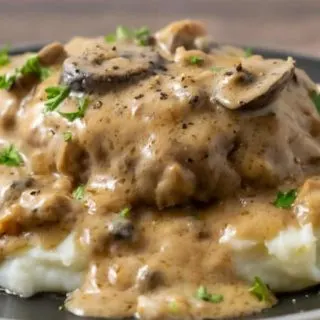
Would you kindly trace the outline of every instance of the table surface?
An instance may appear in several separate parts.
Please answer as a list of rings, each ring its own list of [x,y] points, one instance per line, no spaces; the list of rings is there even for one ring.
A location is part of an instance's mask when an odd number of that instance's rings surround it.
[[[158,0],[34,0],[0,0],[0,43],[20,44],[48,42],[54,40],[66,40],[75,35],[95,36],[113,31],[116,25],[123,24],[134,27],[146,25],[153,29],[156,29],[171,21],[188,17],[202,20],[207,25],[210,32],[217,41],[223,42],[289,50],[320,57],[320,0]]]

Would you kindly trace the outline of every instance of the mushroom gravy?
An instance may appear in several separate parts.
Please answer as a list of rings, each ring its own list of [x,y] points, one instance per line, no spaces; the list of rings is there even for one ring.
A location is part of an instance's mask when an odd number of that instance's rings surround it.
[[[276,298],[270,293],[269,299],[260,300],[249,290],[252,284],[239,277],[234,270],[231,249],[220,240],[231,225],[241,239],[270,240],[287,226],[297,226],[308,221],[320,227],[318,206],[320,185],[315,177],[320,174],[320,117],[310,96],[317,88],[304,72],[296,68],[293,60],[266,59],[256,55],[246,57],[245,50],[213,44],[201,23],[187,20],[174,23],[138,43],[131,37],[109,43],[103,38],[76,38],[64,46],[55,42],[38,52],[39,64],[50,68],[50,76],[41,82],[32,74],[20,75],[8,90],[0,90],[0,150],[13,144],[24,162],[17,166],[1,165],[0,204],[0,253],[3,260],[14,252],[38,244],[50,250],[71,232],[76,233],[77,245],[90,256],[82,286],[67,296],[66,308],[75,314],[102,317],[128,317],[134,315],[143,319],[192,319],[236,317],[257,312],[276,303]],[[288,209],[278,208],[273,204],[278,191],[302,187],[294,204]],[[31,54],[13,57],[10,64],[1,68],[1,74],[9,73],[22,66]],[[59,86],[60,104],[48,106],[49,88]],[[214,302],[199,298],[197,291],[203,285],[209,293],[223,296]],[[300,216],[295,209],[301,205],[308,209]],[[73,192],[80,186],[79,195]]]

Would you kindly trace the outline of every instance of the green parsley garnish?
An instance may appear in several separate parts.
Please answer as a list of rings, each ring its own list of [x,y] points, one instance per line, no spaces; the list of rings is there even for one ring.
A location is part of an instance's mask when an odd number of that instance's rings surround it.
[[[276,207],[281,208],[287,209],[291,207],[296,198],[297,194],[297,193],[296,189],[292,189],[290,190],[285,192],[279,191],[275,200],[273,203]]]
[[[269,302],[271,301],[272,293],[268,287],[259,277],[255,277],[254,280],[254,282],[252,286],[248,291],[257,297],[259,301],[264,301]]]
[[[132,36],[132,31],[127,27],[121,25],[117,27],[116,32],[116,39],[119,40],[127,40],[131,38]]]
[[[14,145],[10,145],[9,147],[5,148],[0,151],[0,164],[12,167],[16,167],[21,165],[23,162],[23,160],[20,154],[17,150]]]
[[[118,41],[129,40],[134,40],[137,44],[141,46],[145,46],[149,44],[148,43],[150,35],[150,30],[146,27],[141,27],[137,29],[130,29],[127,27],[121,25],[117,27],[116,31],[114,34],[110,34],[105,36],[105,41],[109,43],[112,43],[118,40]]]
[[[119,214],[121,216],[119,217],[125,218],[129,218],[130,216],[131,208],[129,207],[125,207],[127,208],[122,209]]]
[[[115,42],[118,40],[120,41],[127,40],[131,39],[133,36],[132,31],[128,28],[124,26],[120,25],[121,26],[118,26],[115,33],[111,34],[105,36],[105,41],[111,43]]]
[[[11,88],[15,82],[17,77],[16,74],[6,74],[1,76],[0,77],[0,89],[5,89],[7,90]]]
[[[146,26],[139,28],[134,31],[134,38],[136,43],[141,46],[147,46],[149,41],[150,35],[150,31]]]
[[[73,121],[78,118],[83,118],[85,114],[85,112],[88,106],[89,102],[89,101],[88,97],[84,97],[78,100],[78,110],[75,112],[64,113],[59,111],[59,114],[67,119],[72,122]]]
[[[46,108],[45,107],[45,112],[54,111],[59,105],[63,100],[67,98],[70,92],[70,88],[66,86],[59,86],[55,87],[49,87],[44,90],[47,94],[47,100],[45,104]]]
[[[110,34],[105,36],[105,41],[109,43],[114,43],[117,39],[116,40],[116,35],[114,34]]]
[[[75,199],[78,200],[82,200],[84,198],[85,190],[85,186],[83,185],[79,185],[73,192],[72,194]]]
[[[36,76],[41,80],[43,80],[47,78],[50,74],[50,73],[49,69],[41,66],[37,55],[34,55],[27,60],[21,68],[17,68],[14,72],[13,74],[8,74],[0,76],[0,89],[10,89],[18,78],[24,75],[34,74]]]
[[[310,96],[318,112],[320,113],[320,93],[319,93],[315,91],[311,92]]]
[[[212,66],[211,69],[211,71],[215,72],[219,72],[225,69],[224,67],[214,66]]]
[[[8,53],[9,49],[9,47],[7,46],[5,47],[0,50],[0,66],[4,66],[10,63],[10,58]]]
[[[50,74],[50,72],[48,68],[42,67],[39,61],[39,59],[37,55],[34,55],[29,58],[21,68],[20,71],[22,75],[34,74],[35,75],[41,80],[43,80],[47,78]]]
[[[199,65],[203,63],[204,61],[204,59],[198,56],[191,56],[189,59],[190,64],[197,65]]]
[[[244,57],[246,57],[247,58],[252,56],[253,54],[253,49],[249,47],[245,49],[244,52]]]
[[[64,141],[68,142],[72,140],[72,133],[69,131],[67,131],[63,133],[63,135]]]
[[[224,298],[223,295],[219,294],[212,294],[208,293],[207,288],[203,286],[200,286],[197,291],[196,293],[196,297],[201,300],[213,303],[218,303],[222,302]]]

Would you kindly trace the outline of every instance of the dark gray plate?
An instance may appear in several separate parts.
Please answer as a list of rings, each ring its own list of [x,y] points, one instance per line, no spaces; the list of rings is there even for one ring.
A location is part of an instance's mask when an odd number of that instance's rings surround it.
[[[38,296],[28,299],[22,299],[2,293],[0,293],[0,316],[5,319],[28,320],[89,320],[89,318],[79,318],[65,311],[59,311],[59,307],[63,304],[64,297],[51,294],[36,295]],[[273,308],[255,316],[241,318],[244,320],[263,319],[276,320],[313,320],[320,319],[320,286],[302,292],[291,294],[280,295],[278,305]],[[297,66],[305,70],[315,82],[320,83],[320,60],[315,58],[307,57],[292,53],[275,51],[262,49],[255,49],[253,51],[266,57],[286,58],[291,55],[297,62]],[[42,46],[33,46],[29,47],[23,47],[12,50],[13,55],[29,51],[36,51]]]

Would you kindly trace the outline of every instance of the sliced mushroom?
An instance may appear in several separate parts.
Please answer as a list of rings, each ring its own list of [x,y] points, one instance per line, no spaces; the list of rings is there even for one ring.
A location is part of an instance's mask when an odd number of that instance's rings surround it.
[[[42,65],[47,66],[51,65],[66,57],[66,53],[62,44],[58,42],[54,42],[50,44],[49,44],[40,50],[38,54],[39,60]]]
[[[161,59],[158,53],[147,47],[130,46],[126,45],[125,47],[120,45],[114,46],[102,43],[96,43],[95,45],[86,49],[80,56],[67,58],[63,65],[63,69],[62,82],[77,91],[90,91],[102,89],[106,89],[116,84],[128,82],[147,75],[160,64]]]
[[[155,38],[159,47],[167,53],[174,53],[177,48],[181,46],[185,47],[187,49],[192,49],[196,48],[195,42],[196,38],[206,36],[206,30],[202,23],[192,20],[183,20],[171,24],[160,30],[155,34]]]
[[[214,87],[213,98],[228,109],[238,109],[242,107],[255,107],[264,105],[275,97],[277,93],[281,91],[284,87],[291,79],[294,73],[295,66],[293,61],[290,57],[287,61],[271,59],[265,60],[258,58],[252,58],[248,59],[242,59],[241,63],[233,69],[227,71],[217,76]]]

